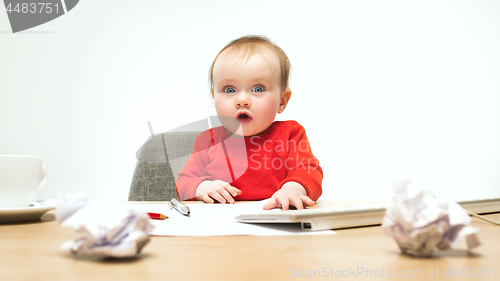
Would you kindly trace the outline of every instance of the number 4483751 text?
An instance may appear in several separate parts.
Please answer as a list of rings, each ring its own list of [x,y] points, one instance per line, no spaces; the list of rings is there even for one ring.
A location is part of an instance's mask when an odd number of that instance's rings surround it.
[[[11,3],[9,3],[6,8],[8,13],[21,13],[25,14],[30,13],[32,14],[37,13],[48,13],[46,14],[54,13],[58,14],[60,9],[59,8],[59,3],[16,3],[18,4],[14,5]]]

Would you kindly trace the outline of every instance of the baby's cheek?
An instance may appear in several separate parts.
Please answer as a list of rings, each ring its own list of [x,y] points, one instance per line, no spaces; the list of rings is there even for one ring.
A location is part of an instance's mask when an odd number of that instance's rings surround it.
[[[231,114],[229,112],[230,109],[227,104],[222,101],[218,100],[216,100],[215,105],[216,111],[219,116],[231,116]]]
[[[273,122],[276,116],[276,113],[274,112],[267,112],[265,115],[265,120],[269,122]]]
[[[262,114],[266,120],[270,120],[274,121],[275,116],[276,118],[277,110],[277,105],[274,104],[274,103],[270,103],[263,109]]]

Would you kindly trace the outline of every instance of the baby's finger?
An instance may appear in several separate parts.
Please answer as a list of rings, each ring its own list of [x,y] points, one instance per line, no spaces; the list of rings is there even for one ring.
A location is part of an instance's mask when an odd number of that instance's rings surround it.
[[[315,202],[307,196],[303,195],[299,196],[299,197],[304,205],[305,206],[311,206],[315,205]]]
[[[234,197],[239,195],[243,192],[242,191],[236,188],[231,186],[231,188],[229,189],[226,188],[227,191]]]
[[[228,183],[227,182],[223,182],[219,185],[221,186],[226,190],[227,190],[232,197],[234,197],[242,193],[241,190],[237,189],[237,188],[232,186]]]
[[[279,200],[279,204],[281,205],[282,210],[289,210],[289,203],[290,205],[289,199],[288,197],[284,197]]]
[[[277,204],[275,197],[271,197],[266,203],[263,207],[264,210],[270,210],[276,207],[278,207]]]
[[[291,198],[290,202],[290,206],[291,205],[295,206],[297,210],[301,210],[304,209],[303,202],[299,196]]]
[[[232,191],[233,196],[236,196],[242,194],[242,191],[238,189],[235,187],[233,187],[233,193]]]
[[[212,198],[218,202],[223,203],[227,202],[226,201],[217,190],[213,190],[209,192],[208,195]]]
[[[219,192],[219,193],[225,200],[226,201],[231,204],[234,203],[234,199],[233,198],[226,189],[222,188],[218,189],[217,188],[217,192]],[[222,201],[221,203],[223,203]]]
[[[202,198],[204,202],[209,203],[214,203],[213,199],[211,198],[210,197],[206,192],[205,194],[203,194]]]

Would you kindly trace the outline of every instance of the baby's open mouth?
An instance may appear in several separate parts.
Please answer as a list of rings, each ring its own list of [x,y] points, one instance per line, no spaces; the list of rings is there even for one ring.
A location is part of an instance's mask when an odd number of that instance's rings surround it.
[[[245,113],[242,113],[238,115],[237,119],[240,123],[241,124],[246,124],[250,123],[252,119],[253,118],[249,116],[249,115]]]

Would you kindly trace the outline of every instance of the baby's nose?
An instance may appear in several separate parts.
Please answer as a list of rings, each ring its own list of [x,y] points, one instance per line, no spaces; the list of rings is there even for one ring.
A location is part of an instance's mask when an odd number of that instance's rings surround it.
[[[249,106],[249,104],[250,104],[248,100],[238,100],[237,103],[238,106]]]
[[[247,95],[243,94],[240,94],[237,99],[236,102],[236,106],[239,107],[246,107],[250,106],[250,100]]]

